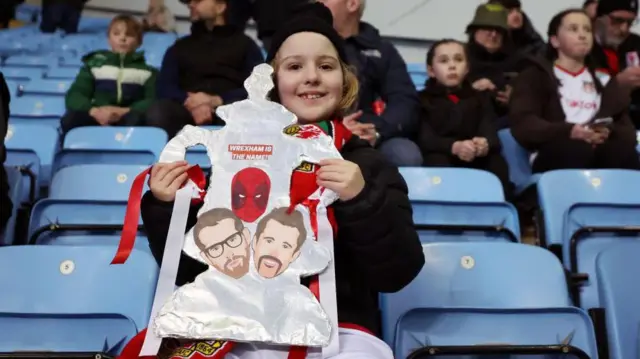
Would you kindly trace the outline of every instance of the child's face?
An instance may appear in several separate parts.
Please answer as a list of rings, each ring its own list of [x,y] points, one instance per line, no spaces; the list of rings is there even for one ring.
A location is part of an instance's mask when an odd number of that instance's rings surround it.
[[[343,96],[343,73],[336,49],[328,39],[320,34],[308,32],[302,32],[290,36],[281,46],[277,55],[276,81],[281,104],[297,116],[300,123],[313,123],[327,119],[335,113]]]
[[[112,25],[109,34],[108,38],[109,44],[113,52],[124,54],[132,52],[136,50],[139,44],[133,33],[127,32],[127,25],[123,22],[119,22]]]
[[[468,67],[464,49],[461,44],[452,42],[439,45],[435,51],[435,54],[432,65],[428,66],[428,72],[430,77],[436,78],[438,82],[448,87],[454,87],[460,85],[464,79],[468,71]]]
[[[593,45],[592,23],[588,16],[582,13],[569,13],[564,17],[556,36],[552,36],[550,40],[552,45],[560,52],[566,56],[576,59],[584,59],[590,52]]]

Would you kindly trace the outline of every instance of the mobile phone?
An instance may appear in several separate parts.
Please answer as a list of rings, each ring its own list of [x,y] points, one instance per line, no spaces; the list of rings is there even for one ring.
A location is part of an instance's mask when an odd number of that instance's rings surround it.
[[[602,127],[606,127],[610,126],[613,122],[613,119],[610,117],[606,117],[608,118],[603,118],[595,119],[588,125],[593,128]]]

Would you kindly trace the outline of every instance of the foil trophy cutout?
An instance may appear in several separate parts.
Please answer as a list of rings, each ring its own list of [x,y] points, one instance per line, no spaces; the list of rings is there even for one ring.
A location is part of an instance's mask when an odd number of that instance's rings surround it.
[[[194,282],[178,288],[164,304],[149,326],[158,337],[253,342],[316,347],[329,345],[332,334],[332,322],[310,290],[300,284],[300,278],[322,273],[332,261],[332,251],[318,242],[318,216],[326,214],[326,208],[338,198],[332,191],[320,188],[312,196],[314,205],[290,203],[290,186],[292,173],[302,162],[317,163],[323,159],[341,157],[331,138],[315,125],[297,125],[295,116],[282,106],[266,99],[273,86],[272,69],[268,64],[257,65],[245,84],[249,99],[217,108],[217,114],[227,123],[220,131],[187,126],[167,144],[160,157],[160,162],[172,162],[184,159],[187,148],[200,144],[205,146],[212,165],[210,181],[196,225],[185,235],[183,250],[187,255],[208,265],[209,269],[197,277]]]

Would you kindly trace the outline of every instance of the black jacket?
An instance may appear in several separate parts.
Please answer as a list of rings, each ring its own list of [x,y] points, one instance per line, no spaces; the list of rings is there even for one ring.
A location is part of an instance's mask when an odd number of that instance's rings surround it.
[[[640,36],[631,33],[624,42],[619,45],[617,50],[619,70],[621,71],[627,68],[628,66],[626,58],[627,54],[635,52],[636,56],[640,57]],[[597,68],[606,69],[614,76],[617,74],[611,72],[604,49],[595,41],[591,54],[593,62],[594,61]],[[640,89],[637,89],[632,92],[630,116],[637,129],[640,129]]]
[[[257,24],[258,37],[261,39],[273,36],[280,26],[288,20],[292,11],[299,5],[309,1],[307,0],[255,0],[253,11],[253,17]]]
[[[419,106],[415,86],[412,82],[405,63],[396,48],[390,42],[383,40],[376,28],[369,24],[361,22],[359,34],[346,40],[346,48],[349,64],[356,68],[360,87],[358,107],[364,114],[359,121],[366,123],[373,123],[383,139],[398,137],[408,137],[413,135],[417,127]],[[380,117],[374,113],[373,104],[379,97],[387,104],[384,111]]]
[[[343,146],[342,154],[344,158],[359,165],[366,182],[364,190],[352,200],[333,204],[338,227],[335,242],[335,257],[339,322],[358,324],[377,334],[377,294],[381,292],[394,292],[400,290],[417,276],[425,262],[421,245],[413,223],[411,205],[408,199],[406,183],[395,167],[391,165],[374,149],[360,139],[354,137]],[[169,225],[173,204],[160,202],[148,191],[142,199],[141,211],[151,250],[157,261],[161,261]],[[196,276],[205,270],[207,266],[182,253],[176,284],[181,285],[193,281]],[[188,223],[189,229],[195,224],[198,207],[192,207]]]
[[[490,152],[500,152],[500,144],[495,125],[496,117],[489,94],[475,91],[469,82],[465,81],[461,88],[453,89],[446,88],[432,79],[427,82],[425,89],[421,91],[419,95],[422,106],[418,144],[424,156],[431,153],[438,153],[451,154],[452,146],[454,142],[462,140],[469,140],[475,137],[485,137],[490,145]],[[458,100],[458,104],[449,97],[454,95]]]
[[[523,26],[519,29],[510,31],[511,42],[515,51],[524,56],[535,55],[539,55],[546,49],[546,44],[544,40],[536,30],[527,15],[523,12]]]
[[[6,172],[4,168],[4,164],[6,157],[6,149],[4,143],[4,139],[7,133],[9,116],[9,106],[10,98],[8,86],[1,71],[0,73],[0,139],[2,139],[2,143],[0,143],[0,231],[3,230],[11,214],[13,206],[9,196],[9,186]]]
[[[212,95],[219,95],[225,104],[244,99],[247,95],[244,89],[244,82],[255,66],[263,62],[262,54],[255,42],[242,31],[233,26],[217,26],[210,30],[201,22],[197,22],[192,25],[191,34],[178,40],[166,51],[156,83],[158,98],[174,100],[181,103],[185,101],[188,92],[202,92]]]

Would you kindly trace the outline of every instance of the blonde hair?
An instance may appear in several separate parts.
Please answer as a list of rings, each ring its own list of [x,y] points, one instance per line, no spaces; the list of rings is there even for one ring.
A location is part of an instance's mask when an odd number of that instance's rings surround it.
[[[351,112],[356,104],[359,92],[359,83],[354,69],[339,59],[340,66],[343,74],[343,87],[342,96],[335,112],[338,115],[343,116],[347,113]],[[279,66],[276,55],[276,57],[270,64],[274,70],[273,76],[274,80],[274,88],[270,94],[270,99],[275,102],[280,102],[278,90],[277,77]]]

